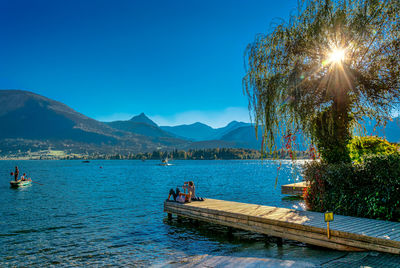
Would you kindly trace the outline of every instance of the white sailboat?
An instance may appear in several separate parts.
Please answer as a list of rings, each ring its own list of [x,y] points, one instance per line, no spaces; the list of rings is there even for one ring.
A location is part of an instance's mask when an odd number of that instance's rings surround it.
[[[161,161],[163,162],[158,165],[162,166],[169,166],[173,165],[168,162],[168,158],[166,158]]]

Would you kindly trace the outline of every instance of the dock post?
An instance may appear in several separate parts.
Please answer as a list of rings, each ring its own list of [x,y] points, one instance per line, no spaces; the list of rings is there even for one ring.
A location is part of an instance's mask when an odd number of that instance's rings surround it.
[[[278,247],[282,247],[283,243],[283,241],[281,237],[277,237],[276,243]]]
[[[264,246],[267,248],[271,247],[270,246],[269,236],[265,234],[263,234],[264,240]]]
[[[227,234],[228,241],[232,241],[233,239],[233,228],[229,226],[228,225]]]

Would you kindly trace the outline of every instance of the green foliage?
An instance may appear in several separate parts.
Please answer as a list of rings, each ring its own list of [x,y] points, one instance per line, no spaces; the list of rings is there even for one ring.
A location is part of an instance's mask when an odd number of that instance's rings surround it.
[[[324,212],[325,210],[325,200],[324,202],[325,194],[325,181],[322,179],[325,178],[326,168],[328,166],[325,162],[313,161],[309,163],[306,163],[303,172],[303,176],[306,180],[311,182],[307,188],[306,188],[303,196],[306,204],[307,208],[315,211],[319,211]]]
[[[396,221],[400,221],[400,153],[396,153],[385,155],[371,155],[364,157],[364,161],[359,164],[342,163],[330,164],[315,161],[305,166],[304,176],[310,183],[310,187],[305,191],[304,198],[309,209],[322,212],[327,210],[331,210],[338,214],[379,219]]]
[[[329,112],[323,111],[314,119],[314,123],[312,133],[315,138],[316,145],[322,157],[326,162],[331,163],[346,162],[350,162],[349,151],[347,145],[351,138],[350,129],[350,120],[343,120],[333,121],[330,125],[326,123],[329,119]],[[337,135],[333,135],[334,132]]]
[[[362,162],[362,158],[367,155],[385,155],[397,153],[399,152],[399,145],[389,143],[388,141],[378,137],[370,137],[354,137],[347,146],[349,149],[351,160],[358,163]]]
[[[301,129],[303,134],[316,144],[321,153],[322,158],[331,163],[350,162],[346,145],[350,138],[349,129],[366,117],[375,119],[384,125],[393,109],[398,107],[400,99],[400,28],[399,20],[400,1],[396,0],[302,0],[297,14],[293,14],[288,21],[278,24],[271,33],[257,36],[254,42],[248,45],[245,56],[247,70],[243,82],[243,89],[249,99],[249,106],[254,115],[255,126],[261,127],[266,141],[261,149],[270,151],[275,150],[279,142],[277,138]],[[328,59],[332,50],[340,48],[344,51],[345,57],[339,63]]]

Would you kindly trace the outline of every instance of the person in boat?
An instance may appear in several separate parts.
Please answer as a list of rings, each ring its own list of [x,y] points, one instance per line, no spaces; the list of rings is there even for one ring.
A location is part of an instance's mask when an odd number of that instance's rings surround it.
[[[23,176],[21,176],[21,181],[27,181],[28,180],[25,172],[24,174],[23,172]]]
[[[183,193],[178,189],[180,188],[176,188],[176,191],[175,191],[171,188],[169,192],[169,195],[167,200],[171,200],[170,199],[172,195],[174,201],[182,202],[180,201],[187,202],[191,202],[193,197],[195,197],[195,187],[193,181],[188,181],[190,182],[184,182],[184,184],[182,188],[188,190],[188,193]]]
[[[18,181],[19,171],[18,166],[15,167],[14,177],[15,181]]]

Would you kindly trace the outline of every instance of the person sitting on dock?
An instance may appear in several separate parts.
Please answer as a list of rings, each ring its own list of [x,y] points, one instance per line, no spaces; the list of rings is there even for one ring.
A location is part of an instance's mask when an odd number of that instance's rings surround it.
[[[195,197],[195,189],[194,182],[192,181],[187,181],[189,182],[184,182],[183,189],[188,190],[188,195],[187,193],[188,197],[187,195],[188,200],[190,200]]]
[[[194,198],[195,189],[193,181],[188,181],[190,182],[184,182],[183,188],[188,190],[188,193],[184,193],[180,192],[179,188],[176,188],[176,191],[175,191],[171,188],[169,192],[169,195],[167,200],[170,200],[170,197],[173,196],[173,200],[176,201],[180,202],[180,198],[178,197],[184,197],[184,202],[191,202],[192,198],[193,196]]]
[[[169,201],[172,195],[173,199],[173,201],[176,201],[177,197],[179,196],[180,192],[179,188],[177,186],[176,191],[175,191],[171,188],[169,192],[169,197],[168,195],[167,201]]]

